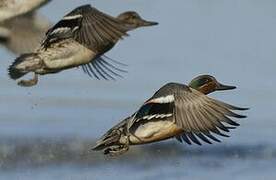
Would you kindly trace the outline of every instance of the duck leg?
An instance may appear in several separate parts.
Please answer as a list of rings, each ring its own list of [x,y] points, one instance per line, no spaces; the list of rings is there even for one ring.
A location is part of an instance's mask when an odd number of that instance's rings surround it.
[[[26,87],[30,87],[36,85],[38,82],[38,74],[34,73],[34,75],[32,79],[26,80],[20,80],[17,84],[20,86]]]
[[[120,155],[129,150],[129,145],[125,144],[127,145],[120,145],[110,146],[108,149],[107,147],[104,151],[104,154],[112,156],[116,156]]]
[[[127,135],[126,139],[126,143],[124,144],[117,145],[111,146],[107,148],[104,150],[104,154],[106,154],[112,156],[117,156],[122,154],[129,150],[129,138]]]

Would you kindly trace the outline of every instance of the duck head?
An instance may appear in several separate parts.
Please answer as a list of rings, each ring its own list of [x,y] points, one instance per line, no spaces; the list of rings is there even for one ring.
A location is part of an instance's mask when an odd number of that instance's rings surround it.
[[[217,81],[216,78],[210,75],[200,75],[195,78],[189,83],[189,87],[190,87],[199,91],[205,94],[207,94],[211,93],[215,91],[229,90],[237,88],[235,86],[231,86],[222,84]]]
[[[137,12],[132,11],[129,11],[122,13],[116,18],[118,19],[124,23],[129,29],[130,30],[132,30],[141,27],[151,26],[158,25],[158,22],[148,21],[143,19]]]

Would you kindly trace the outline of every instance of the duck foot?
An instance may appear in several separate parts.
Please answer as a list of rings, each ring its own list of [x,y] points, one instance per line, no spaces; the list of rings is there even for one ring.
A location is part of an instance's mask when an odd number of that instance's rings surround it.
[[[38,75],[35,73],[33,78],[29,80],[20,80],[17,84],[20,86],[26,87],[30,87],[36,85],[38,82]]]
[[[105,149],[104,152],[105,155],[116,156],[120,155],[124,153],[129,150],[129,146],[127,145],[117,145],[113,146],[109,146],[111,147]]]

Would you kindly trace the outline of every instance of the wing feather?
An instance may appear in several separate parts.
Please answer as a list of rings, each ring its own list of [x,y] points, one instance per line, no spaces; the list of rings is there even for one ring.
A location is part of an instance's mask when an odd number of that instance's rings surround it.
[[[84,33],[82,34],[78,33],[78,32],[74,34],[74,39],[75,37],[76,41],[88,48],[94,51],[97,50],[103,50],[106,46],[110,46],[110,44],[115,44],[120,38],[121,40],[123,36],[127,36],[127,28],[120,22],[115,18],[108,15],[90,6],[85,8],[82,13],[82,20],[81,27],[79,31],[83,31]],[[85,38],[82,37],[84,36]]]
[[[191,91],[179,91],[174,95],[176,96],[175,101],[175,118],[176,122],[179,126],[183,128],[183,132],[187,135],[184,140],[182,134],[182,139],[187,142],[186,138],[190,138],[191,141],[195,143],[200,145],[195,137],[196,136],[208,144],[210,142],[208,138],[213,140],[219,142],[219,140],[211,134],[211,132],[216,134],[222,136],[228,137],[228,135],[221,133],[220,130],[227,132],[229,132],[229,129],[233,129],[233,127],[240,125],[228,117],[242,118],[246,117],[235,113],[230,110],[245,110],[248,108],[241,108],[224,103],[213,99],[197,91],[198,90],[191,89]],[[231,125],[230,127],[224,125],[224,123]]]
[[[228,107],[235,107],[224,103],[220,103],[219,101],[212,99],[196,90],[192,89],[191,88],[191,92],[187,91],[178,91],[178,94],[176,94],[175,102],[176,114],[176,123],[180,126],[187,131],[194,131],[192,132],[201,131],[205,131],[215,127],[221,128],[223,130],[228,131],[227,127],[222,124],[222,122],[235,126],[239,125],[228,117],[242,118],[246,116],[239,115],[230,110]]]

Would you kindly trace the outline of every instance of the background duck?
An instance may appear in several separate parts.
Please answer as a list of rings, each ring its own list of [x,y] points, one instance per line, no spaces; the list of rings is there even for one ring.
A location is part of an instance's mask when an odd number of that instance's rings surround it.
[[[37,48],[38,48],[44,36],[47,31],[51,26],[51,23],[44,17],[43,17],[36,13],[27,13],[29,14],[25,14],[4,22],[2,25],[2,36],[0,36],[0,44],[1,44],[7,48],[8,50],[17,55],[24,53],[29,53],[33,51]]]
[[[50,28],[51,24],[48,20],[37,13],[36,10],[43,5],[49,2],[49,0],[25,0],[21,1],[11,0],[4,0],[0,2],[0,43],[12,52],[16,54],[29,53],[35,50],[40,44],[47,30]]]
[[[68,14],[48,31],[44,40],[40,47],[34,53],[24,54],[17,58],[9,68],[9,74],[11,78],[15,80],[22,77],[29,72],[34,72],[34,78],[30,80],[22,80],[17,84],[24,86],[32,86],[38,83],[38,74],[42,75],[52,73],[56,73],[66,69],[81,66],[84,72],[99,79],[101,77],[105,79],[114,79],[114,76],[121,76],[118,72],[124,71],[116,67],[107,60],[119,63],[110,59],[104,59],[103,55],[113,47],[123,36],[127,36],[127,32],[139,27],[156,25],[159,23],[147,21],[141,18],[136,12],[130,11],[121,14],[116,18],[110,16],[89,5],[84,5],[79,7],[78,7]]]
[[[211,98],[206,95],[215,91],[228,90],[234,89],[237,87],[220,84],[214,77],[207,75],[202,75],[193,79],[188,86],[183,84],[175,83],[169,83],[160,88],[155,94],[140,107],[138,111],[131,116],[125,119],[117,125],[110,129],[96,144],[93,150],[104,150],[104,154],[118,154],[127,151],[130,145],[144,144],[163,140],[174,137],[180,142],[184,141],[189,144],[195,143],[201,145],[200,139],[205,142],[211,144],[211,140],[219,142],[221,141],[212,134],[228,137],[230,137],[220,131],[228,132],[240,124],[238,124],[229,117],[240,118],[245,118],[245,116],[234,113],[233,110],[247,110],[247,108],[240,108]]]
[[[34,12],[34,11],[47,3],[51,1],[52,0],[1,0],[0,3],[0,22],[4,22],[5,21],[13,18],[30,12]]]

